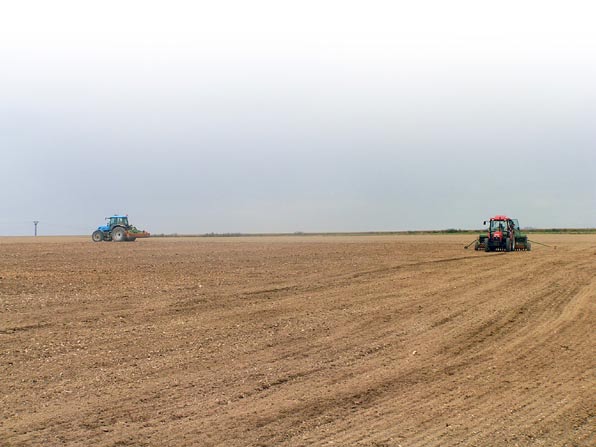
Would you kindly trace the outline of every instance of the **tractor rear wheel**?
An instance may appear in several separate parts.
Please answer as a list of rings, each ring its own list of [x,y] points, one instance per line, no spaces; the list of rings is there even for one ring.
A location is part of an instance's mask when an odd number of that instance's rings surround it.
[[[505,245],[505,249],[507,252],[511,252],[512,250],[512,246],[511,239],[507,237]]]
[[[113,230],[112,231],[112,240],[116,242],[122,242],[126,240],[126,233],[123,227],[118,227]]]
[[[528,241],[526,243],[526,249],[527,251],[531,251],[531,243],[532,242]]]
[[[95,242],[99,242],[103,241],[104,237],[104,235],[102,231],[101,230],[97,230],[92,233],[92,240]]]

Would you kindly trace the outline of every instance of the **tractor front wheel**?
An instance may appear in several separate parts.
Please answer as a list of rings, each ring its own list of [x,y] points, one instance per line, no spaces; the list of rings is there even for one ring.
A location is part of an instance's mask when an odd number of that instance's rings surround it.
[[[112,232],[112,240],[116,242],[122,242],[126,240],[126,231],[121,227],[116,227]]]
[[[95,242],[100,242],[104,240],[104,235],[102,231],[101,230],[97,230],[92,233],[92,240]]]

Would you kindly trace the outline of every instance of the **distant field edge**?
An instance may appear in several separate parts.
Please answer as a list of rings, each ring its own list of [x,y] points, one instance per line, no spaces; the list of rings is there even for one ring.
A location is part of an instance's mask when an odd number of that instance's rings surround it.
[[[483,229],[473,230],[448,229],[446,230],[422,230],[400,231],[381,231],[359,232],[304,232],[282,233],[214,233],[192,234],[181,234],[177,233],[165,234],[151,234],[155,238],[182,237],[200,237],[204,238],[215,237],[265,237],[280,236],[284,237],[291,236],[376,236],[409,235],[475,235],[484,231]],[[524,229],[523,231],[529,234],[596,234],[596,228],[587,228],[575,229],[567,228],[555,229]]]
[[[186,233],[164,233],[152,234],[150,238],[223,238],[264,237],[313,236],[375,236],[420,235],[477,235],[486,231],[481,229],[474,230],[454,229],[448,229],[444,230],[421,230],[399,231],[340,232],[307,232],[277,233],[198,233],[194,234]],[[540,229],[534,228],[528,229],[526,228],[522,230],[528,234],[596,234],[596,228],[566,228]],[[0,238],[7,240],[33,240],[37,238],[52,239],[58,239],[62,237],[75,238],[86,238],[90,236],[86,235],[71,235],[67,234],[57,235],[41,235],[37,236],[13,235],[4,235],[0,234]]]

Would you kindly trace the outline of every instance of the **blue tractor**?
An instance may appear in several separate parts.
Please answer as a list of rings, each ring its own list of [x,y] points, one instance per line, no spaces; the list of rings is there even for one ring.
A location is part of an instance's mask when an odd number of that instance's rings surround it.
[[[135,227],[129,224],[128,217],[127,215],[115,215],[106,218],[106,224],[97,228],[92,234],[92,239],[94,242],[109,241],[122,242],[126,241],[130,242],[134,241],[138,238],[145,238],[150,236],[150,233],[139,230]]]

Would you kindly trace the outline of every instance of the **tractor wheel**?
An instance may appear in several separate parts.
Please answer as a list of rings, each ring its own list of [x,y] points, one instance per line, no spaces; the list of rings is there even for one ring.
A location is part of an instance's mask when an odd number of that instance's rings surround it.
[[[122,242],[126,240],[126,233],[123,227],[118,227],[113,230],[112,231],[112,240],[116,242]]]
[[[475,246],[475,251],[479,251],[480,246],[480,242],[478,241],[476,241]]]
[[[104,235],[102,231],[101,230],[97,230],[92,233],[92,240],[95,242],[99,242],[103,241],[104,237]]]
[[[505,244],[505,251],[510,252],[512,251],[512,246],[511,239],[509,238],[507,238]]]
[[[531,251],[531,242],[527,241],[526,244],[526,249],[527,251]]]
[[[489,252],[491,251],[490,246],[488,239],[485,242],[485,252]]]

